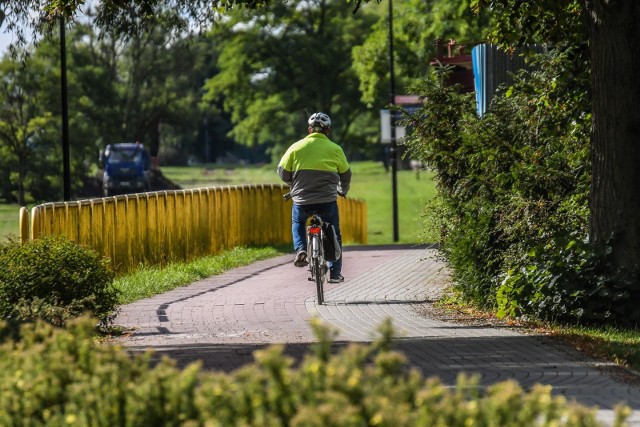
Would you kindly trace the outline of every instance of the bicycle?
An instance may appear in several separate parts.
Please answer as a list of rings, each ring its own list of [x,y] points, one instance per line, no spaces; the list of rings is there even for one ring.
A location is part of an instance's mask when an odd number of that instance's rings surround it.
[[[309,223],[307,227],[307,256],[310,257],[309,266],[309,271],[311,275],[307,280],[315,282],[316,286],[318,305],[324,304],[324,285],[329,267],[325,258],[323,240],[324,242],[323,220],[317,212],[312,212]],[[288,201],[291,197],[290,193],[283,195],[284,201]]]

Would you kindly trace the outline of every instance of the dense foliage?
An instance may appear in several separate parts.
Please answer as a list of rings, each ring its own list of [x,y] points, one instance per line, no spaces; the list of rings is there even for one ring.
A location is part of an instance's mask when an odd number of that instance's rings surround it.
[[[588,36],[585,18],[586,9],[583,0],[471,0],[471,6],[475,11],[490,10],[494,19],[489,34],[491,41],[510,47],[546,43],[558,46],[586,47]]]
[[[385,336],[377,343],[367,346],[354,344],[336,354],[331,353],[330,331],[314,324],[319,341],[314,353],[306,355],[297,368],[293,368],[293,360],[283,354],[283,346],[277,346],[254,352],[256,362],[230,374],[201,372],[197,364],[180,371],[168,358],[151,367],[149,354],[132,357],[120,347],[96,344],[90,322],[73,322],[66,331],[57,331],[46,325],[28,325],[23,327],[21,340],[2,343],[0,365],[0,422],[4,425],[51,425],[111,425],[144,426],[155,425],[270,426],[396,426],[439,425],[456,426],[481,425],[522,426],[534,419],[539,426],[597,426],[595,411],[567,402],[563,396],[552,396],[550,387],[538,385],[526,393],[514,381],[495,384],[483,393],[476,380],[461,376],[455,388],[446,387],[436,379],[425,380],[416,370],[408,370],[404,356],[389,350],[391,331],[387,324]],[[622,425],[628,409],[619,408],[615,425]]]
[[[640,318],[640,308],[637,303],[640,291],[636,274],[613,269],[610,258],[612,251],[611,246],[595,247],[585,242],[581,237],[565,236],[557,236],[550,240],[547,244],[532,248],[521,260],[518,267],[507,272],[497,292],[498,315],[531,318],[538,318],[555,320],[578,319],[584,322],[600,322],[612,320],[618,324],[635,324]]]
[[[64,325],[67,320],[87,312],[91,313],[103,322],[108,322],[111,318],[118,302],[116,289],[112,286],[113,274],[108,268],[108,263],[97,253],[61,237],[53,236],[30,241],[24,244],[16,241],[8,241],[0,244],[0,319],[9,319],[21,322],[42,319],[56,325]]]
[[[640,7],[637,1],[598,2],[578,0],[535,0],[524,2],[520,0],[473,0],[473,8],[492,10],[495,20],[489,34],[492,41],[507,47],[538,44],[573,50],[577,53],[567,58],[576,74],[548,75],[549,82],[569,95],[579,93],[588,96],[588,102],[579,102],[577,111],[583,110],[583,117],[591,118],[588,140],[591,161],[584,166],[591,169],[592,178],[589,187],[589,228],[576,229],[571,223],[554,233],[556,238],[530,245],[533,256],[525,256],[519,263],[524,269],[513,269],[504,283],[503,294],[512,296],[521,311],[536,312],[544,317],[589,320],[602,319],[617,323],[640,324],[640,313],[632,305],[640,297],[639,268],[640,251],[639,224],[640,218],[635,214],[640,206],[638,188],[634,183],[638,181],[637,129],[640,122],[635,106],[638,96],[636,73],[639,58],[637,45],[624,42],[630,38],[638,38],[633,33],[640,18]],[[572,197],[568,202],[578,202],[574,209],[587,211],[587,205]],[[559,134],[573,132],[572,126],[559,127]],[[584,84],[583,72],[589,72],[590,85]],[[578,285],[573,281],[578,278],[584,282]],[[584,240],[589,242],[585,247],[580,243]]]
[[[211,35],[217,42],[215,49],[219,52],[218,73],[205,82],[203,104],[207,106],[221,102],[224,109],[230,113],[234,125],[231,134],[238,143],[245,145],[265,145],[274,158],[280,158],[287,146],[306,135],[306,120],[313,112],[324,111],[332,117],[332,138],[342,145],[350,158],[367,156],[367,145],[370,152],[377,135],[376,112],[359,101],[358,81],[351,64],[351,49],[361,43],[371,28],[373,17],[365,13],[353,15],[350,5],[340,0],[321,1],[315,0],[302,3],[274,3],[258,12],[242,8],[228,12],[225,19],[214,26]]]
[[[378,110],[388,103],[388,37],[386,4],[350,2],[340,0],[297,2],[225,1],[221,2],[137,1],[126,3],[100,2],[86,7],[77,2],[11,1],[0,6],[6,15],[4,23],[16,36],[31,20],[39,28],[37,45],[23,44],[4,56],[0,65],[7,78],[0,94],[0,199],[24,205],[31,202],[59,200],[62,192],[61,167],[62,162],[59,40],[55,17],[67,15],[67,67],[69,95],[72,197],[86,197],[82,183],[98,172],[97,154],[106,144],[138,140],[160,157],[160,164],[185,164],[189,162],[266,162],[281,155],[283,147],[305,135],[305,119],[315,110],[324,110],[334,118],[333,140],[343,145],[350,159],[372,159],[380,156]],[[473,14],[467,0],[457,5],[445,0],[430,2],[414,0],[394,5],[397,93],[409,93],[408,85],[423,79],[435,54],[434,39],[439,38],[467,41],[482,38],[488,13]],[[29,14],[31,8],[41,14]]]
[[[605,160],[611,154],[606,147],[621,147],[634,141],[596,142],[596,154],[591,132],[596,123],[591,93],[611,83],[603,81],[591,88],[593,51],[588,43],[586,6],[578,1],[516,0],[482,1],[472,1],[474,9],[491,9],[494,19],[489,38],[507,48],[541,43],[552,48],[545,54],[529,58],[532,70],[521,74],[513,86],[503,89],[483,118],[477,118],[468,101],[438,81],[428,86],[424,92],[427,102],[421,114],[411,119],[417,131],[411,144],[413,151],[437,171],[441,195],[427,213],[430,223],[435,224],[460,288],[467,298],[481,305],[497,308],[500,315],[523,316],[573,322],[603,322],[636,325],[640,322],[640,312],[633,304],[640,296],[636,258],[629,259],[635,245],[616,245],[627,230],[615,229],[622,224],[630,225],[609,209],[606,221],[593,221],[593,210],[605,201],[593,197],[594,183],[603,183],[602,175],[592,177],[591,160],[599,162],[601,168],[592,173],[602,173],[602,164],[609,168],[623,159]],[[605,230],[617,230],[607,242],[592,238],[595,223]],[[593,17],[608,16],[604,8],[595,12]],[[597,20],[605,38],[606,22]],[[624,211],[624,202],[615,208]]]
[[[407,0],[393,3],[394,67],[396,94],[411,94],[410,89],[428,76],[432,62],[437,55],[436,40],[455,40],[468,50],[477,42],[485,39],[491,18],[490,11],[484,9],[474,14],[468,0],[444,1]],[[365,8],[379,15],[378,19],[366,36],[364,42],[353,49],[353,66],[359,78],[361,99],[373,108],[385,105],[389,102],[389,28],[387,3],[385,2],[376,8],[372,4]]]
[[[199,44],[190,50],[185,48],[190,40],[176,40],[176,36],[162,30],[162,19],[158,18],[157,25],[133,41],[125,41],[121,37],[98,33],[89,26],[79,24],[67,31],[67,66],[69,113],[69,130],[72,188],[74,197],[82,193],[84,182],[98,172],[98,152],[110,143],[140,141],[157,154],[160,139],[170,153],[167,157],[185,163],[189,154],[183,149],[197,144],[202,122],[196,95],[208,70],[206,46]],[[0,90],[0,198],[23,205],[32,201],[55,201],[61,199],[62,187],[61,170],[62,156],[60,111],[61,107],[59,45],[57,38],[44,38],[38,45],[25,47],[21,52],[28,56],[15,58],[6,53],[0,62],[3,75],[3,83]],[[225,130],[216,128],[217,121],[211,118],[209,131],[212,138],[224,134]]]
[[[421,111],[409,121],[416,131],[409,144],[414,153],[435,169],[440,193],[439,199],[427,208],[431,224],[438,228],[444,252],[454,268],[456,282],[467,298],[486,307],[498,306],[503,315],[530,315],[558,320],[587,321],[607,319],[619,322],[634,322],[639,318],[631,306],[639,291],[627,287],[623,290],[633,273],[609,271],[605,280],[606,262],[603,250],[580,243],[587,238],[588,220],[588,195],[590,182],[588,76],[584,68],[584,51],[578,49],[555,49],[532,60],[530,71],[521,72],[512,87],[502,89],[487,114],[479,119],[469,97],[444,84],[447,69],[443,69],[422,90],[426,101]],[[573,236],[571,247],[567,247],[566,236]]]

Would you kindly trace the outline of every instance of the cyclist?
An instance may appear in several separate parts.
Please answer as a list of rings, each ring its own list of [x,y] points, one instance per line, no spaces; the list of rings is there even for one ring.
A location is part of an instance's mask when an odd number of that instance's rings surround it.
[[[308,120],[308,136],[290,146],[280,161],[277,171],[281,179],[291,187],[290,193],[293,199],[292,216],[292,231],[295,254],[294,266],[301,267],[308,265],[306,249],[306,220],[313,212],[317,212],[323,220],[334,227],[341,247],[342,246],[337,199],[338,194],[346,196],[350,186],[351,170],[342,148],[328,138],[331,128],[331,120],[327,114],[318,112],[311,115]],[[329,283],[342,283],[344,279],[341,273],[342,257],[330,265]]]

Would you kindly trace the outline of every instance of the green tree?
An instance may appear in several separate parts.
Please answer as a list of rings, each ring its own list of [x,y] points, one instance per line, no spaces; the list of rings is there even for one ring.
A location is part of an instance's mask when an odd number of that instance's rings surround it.
[[[204,78],[210,72],[205,63],[195,69],[196,55],[206,56],[207,45],[190,41],[181,34],[164,31],[167,15],[155,19],[156,25],[133,39],[99,31],[86,23],[67,26],[67,66],[72,187],[73,197],[97,195],[83,189],[85,182],[91,182],[97,171],[97,154],[106,144],[137,139],[159,145],[159,129],[163,130],[163,139],[194,140],[201,121],[198,103]],[[58,200],[61,189],[61,149],[60,136],[61,112],[59,41],[56,32],[45,37],[36,45],[29,45],[16,56],[7,55],[3,62],[5,69],[2,102],[3,134],[8,136],[0,144],[3,153],[0,186],[2,197],[23,202],[27,199],[45,201]],[[33,119],[39,115],[47,117],[46,122]]]
[[[612,238],[613,262],[615,267],[630,270],[640,265],[640,216],[636,214],[640,209],[640,188],[636,184],[640,179],[640,153],[637,142],[637,135],[640,128],[640,111],[637,107],[640,91],[637,74],[640,64],[640,45],[628,40],[637,40],[640,35],[640,3],[634,0],[605,1],[601,0],[538,0],[532,1],[510,0],[475,1],[476,7],[489,7],[499,20],[494,32],[494,38],[507,44],[537,43],[585,45],[590,58],[582,63],[591,74],[591,99],[592,121],[591,146],[592,175],[590,201],[590,240],[596,244],[603,244]]]
[[[396,84],[398,93],[408,93],[425,79],[430,68],[430,63],[436,56],[435,42],[439,39],[446,40],[453,39],[462,44],[472,45],[485,38],[490,21],[489,13],[485,12],[474,14],[468,0],[453,2],[446,0],[410,0],[394,3],[393,10],[394,43]],[[389,34],[387,5],[377,5],[371,4],[362,9],[372,10],[380,17],[361,46],[356,47],[353,52],[354,66],[359,78],[363,101],[371,105],[383,105],[388,102],[389,84]]]
[[[17,191],[22,204],[27,198],[39,201],[58,200],[61,190],[61,175],[62,153],[60,140],[61,110],[59,40],[54,36],[43,38],[36,46],[29,46],[18,58],[7,54],[2,62],[7,68],[4,81],[5,98],[5,128],[21,129],[27,140],[20,145],[13,141],[13,151],[19,160],[7,166],[15,180],[23,183],[15,189],[3,185],[3,197],[10,199],[13,191]],[[109,141],[121,126],[117,115],[119,100],[115,89],[118,82],[118,75],[113,73],[115,66],[106,66],[117,62],[116,48],[111,41],[105,39],[100,41],[88,25],[78,25],[67,30],[68,88],[71,167],[72,187],[75,193],[82,188],[82,184],[95,168],[98,150],[105,140]],[[19,102],[23,113],[16,114]],[[21,85],[18,93],[15,84]],[[29,135],[25,132],[28,123]],[[35,113],[37,120],[32,120]]]
[[[303,4],[275,3],[257,12],[243,8],[231,11],[225,20],[216,24],[211,32],[220,52],[218,67],[221,71],[206,82],[204,102],[212,104],[221,99],[226,110],[231,112],[234,125],[232,134],[236,141],[249,146],[263,144],[274,147],[272,154],[277,157],[284,146],[300,138],[305,131],[306,120],[314,111],[323,111],[331,115],[334,120],[332,136],[351,153],[364,147],[367,142],[363,129],[375,119],[372,111],[359,101],[358,82],[351,65],[351,49],[361,43],[371,27],[372,17],[368,14],[352,15],[352,7],[341,0],[314,0]]]
[[[0,63],[0,74],[2,78],[0,85],[0,150],[3,154],[2,164],[11,172],[0,178],[6,180],[1,187],[5,190],[3,197],[9,201],[15,200],[21,205],[26,205],[27,182],[29,176],[35,174],[34,164],[47,142],[47,134],[51,132],[53,117],[43,106],[43,98],[41,90],[42,83],[47,69],[46,64],[36,58],[27,58],[23,64],[6,57]]]
[[[131,36],[125,44],[120,62],[120,76],[122,83],[119,89],[122,102],[120,107],[122,124],[122,139],[138,140],[149,146],[152,157],[157,157],[160,146],[161,133],[166,125],[183,125],[185,129],[196,126],[195,119],[198,114],[197,104],[193,100],[193,92],[198,90],[190,86],[191,70],[194,60],[192,51],[185,46],[185,41],[181,34],[171,30],[171,23],[174,17],[172,12],[161,13],[145,27],[145,31]]]
[[[114,94],[118,81],[109,74],[109,69],[103,66],[104,61],[113,61],[114,52],[110,52],[104,45],[99,46],[91,45],[97,37],[88,26],[75,26],[67,30],[67,66],[70,158],[72,195],[76,195],[81,188],[87,176],[91,176],[96,170],[98,150],[105,139],[109,138],[118,128],[115,116],[119,100]],[[39,89],[41,108],[53,116],[53,130],[47,134],[47,149],[40,152],[37,158],[43,164],[38,168],[40,177],[33,181],[30,192],[35,199],[44,201],[59,200],[62,190],[62,161],[61,128],[61,108],[59,39],[55,36],[44,38],[29,54],[44,64],[49,71],[41,77]]]
[[[121,86],[123,81],[120,66],[124,41],[118,37],[110,34],[98,32],[88,24],[73,24],[68,45],[68,74],[74,84],[69,93],[70,102],[74,104],[71,109],[72,132],[71,139],[84,139],[84,146],[90,149],[91,162],[97,159],[97,150],[107,144],[119,141],[122,136],[122,117],[121,110],[123,102]],[[47,53],[53,58],[57,57],[57,52],[51,51]]]
[[[107,0],[93,3],[88,17],[90,24],[106,33],[115,34],[126,38],[148,32],[149,27],[153,27],[159,12],[172,11],[172,19],[166,23],[169,29],[187,32],[194,28],[207,28],[223,11],[244,5],[253,8],[259,8],[268,4],[270,0],[134,0],[127,2],[116,0]],[[5,0],[0,5],[0,21],[6,29],[14,34],[16,42],[12,47],[13,53],[18,53],[16,47],[24,46],[31,41],[30,33],[34,31],[36,36],[58,30],[59,18],[64,18],[67,23],[75,20],[77,15],[88,9],[85,1],[77,0]]]
[[[171,57],[165,64],[167,77],[161,90],[167,91],[174,98],[169,101],[173,104],[169,112],[165,117],[161,127],[161,145],[159,152],[164,161],[184,164],[190,158],[209,162],[213,161],[215,155],[225,151],[222,145],[233,146],[233,140],[225,135],[230,126],[228,118],[223,117],[220,111],[207,109],[202,110],[200,104],[203,92],[203,86],[208,78],[217,72],[217,55],[211,38],[204,34],[185,36],[172,45],[167,53]],[[222,126],[225,130],[217,130],[217,126]],[[226,144],[221,144],[221,140],[225,140]]]

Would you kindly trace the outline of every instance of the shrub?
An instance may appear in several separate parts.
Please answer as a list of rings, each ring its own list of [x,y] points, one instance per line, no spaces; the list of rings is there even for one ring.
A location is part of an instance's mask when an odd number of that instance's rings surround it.
[[[448,426],[489,425],[512,426],[530,425],[533,419],[538,426],[598,426],[593,410],[567,402],[564,397],[551,395],[551,387],[537,386],[525,393],[515,382],[505,382],[489,387],[485,394],[478,386],[477,379],[461,376],[455,389],[445,386],[436,379],[424,379],[417,371],[407,369],[404,356],[389,349],[391,331],[387,324],[382,340],[371,345],[354,344],[332,355],[330,341],[319,341],[313,353],[308,353],[297,369],[292,368],[293,360],[283,355],[282,345],[255,352],[255,363],[230,374],[202,372],[196,363],[180,371],[168,358],[151,367],[149,354],[131,357],[120,347],[96,343],[93,337],[92,321],[71,321],[68,330],[56,330],[45,324],[23,326],[21,341],[5,343],[2,348],[3,356],[0,360],[0,425],[111,425],[134,426],[165,425],[260,426],[387,426],[444,425]],[[315,323],[316,335],[326,340],[330,335],[324,327]],[[624,408],[619,408],[618,426],[624,421]]]
[[[106,262],[98,253],[61,237],[49,236],[23,243],[12,241],[0,244],[0,318],[26,321],[40,318],[60,326],[68,319],[88,311],[92,313],[102,321],[107,323],[117,304],[117,291],[112,287],[113,275]]]
[[[526,253],[517,269],[509,270],[505,276],[498,291],[497,299],[499,316],[526,317],[533,317],[547,320],[590,323],[603,321],[623,325],[636,325],[640,323],[640,308],[637,303],[640,298],[640,285],[637,272],[613,271],[610,261],[612,250],[609,244],[601,248],[593,246],[583,240],[570,235],[561,235],[552,239],[548,244],[535,247]]]
[[[452,269],[453,280],[466,300],[485,307],[494,307],[501,277],[509,270],[518,269],[522,254],[531,247],[547,243],[559,229],[586,234],[589,184],[589,139],[590,120],[588,101],[583,89],[588,86],[588,79],[577,59],[583,53],[578,47],[557,50],[538,57],[532,70],[517,74],[513,87],[503,88],[494,98],[490,109],[483,117],[477,117],[472,97],[446,85],[448,69],[440,68],[418,91],[427,100],[417,113],[406,113],[406,124],[414,130],[407,143],[412,156],[423,161],[434,170],[439,194],[436,215],[426,216],[439,230],[429,232],[442,236],[441,249]],[[512,299],[513,304],[526,304],[524,299]]]

